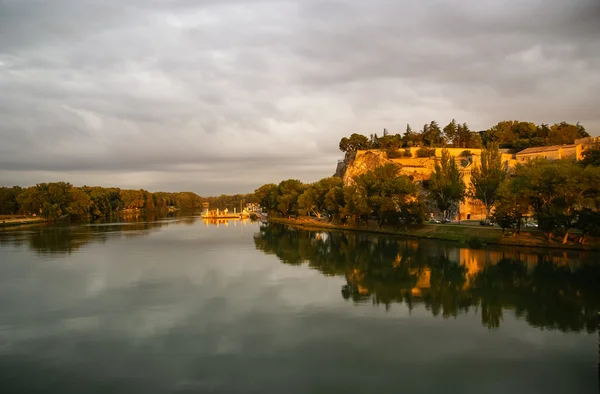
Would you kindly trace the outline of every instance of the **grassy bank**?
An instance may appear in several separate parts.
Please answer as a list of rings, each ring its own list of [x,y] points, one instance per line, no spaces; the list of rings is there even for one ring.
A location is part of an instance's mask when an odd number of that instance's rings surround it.
[[[333,224],[306,217],[300,217],[296,219],[270,218],[270,222],[301,226],[307,228],[312,228],[366,232],[430,239],[435,239],[459,242],[475,247],[486,245],[499,245],[544,248],[573,249],[582,250],[600,250],[600,239],[594,238],[588,239],[584,245],[573,242],[569,242],[564,245],[558,242],[548,242],[545,235],[540,231],[522,231],[519,236],[503,235],[501,228],[487,227],[481,227],[453,224],[434,224],[412,225],[406,229],[402,228],[398,229],[387,227],[379,228],[375,225],[368,225],[354,226]]]
[[[8,227],[42,223],[46,222],[46,220],[38,217],[32,217],[13,215],[0,215],[0,227]]]

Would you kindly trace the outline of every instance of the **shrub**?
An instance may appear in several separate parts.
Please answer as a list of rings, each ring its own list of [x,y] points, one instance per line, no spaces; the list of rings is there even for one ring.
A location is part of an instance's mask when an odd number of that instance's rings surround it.
[[[386,155],[387,153],[388,158],[392,159],[394,158],[398,158],[402,156],[401,152],[397,149],[393,149],[391,148],[386,150]]]
[[[404,158],[405,157],[410,157],[408,158],[412,157],[412,153],[410,149],[411,148],[406,148],[403,153]]]
[[[416,156],[421,158],[435,156],[435,148],[420,147],[416,152]]]

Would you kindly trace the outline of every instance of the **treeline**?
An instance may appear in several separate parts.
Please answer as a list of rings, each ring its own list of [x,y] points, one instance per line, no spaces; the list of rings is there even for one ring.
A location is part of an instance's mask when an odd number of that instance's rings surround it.
[[[202,198],[191,192],[172,193],[162,192],[152,193],[143,189],[137,190],[85,186],[81,187],[76,187],[66,182],[55,182],[53,183],[41,183],[31,187],[23,188],[18,186],[10,187],[0,187],[0,214],[6,215],[25,214],[34,214],[50,220],[55,220],[67,215],[71,217],[80,219],[108,217],[117,212],[131,210],[144,210],[152,212],[167,211],[171,208],[184,209],[197,209],[202,206]]]
[[[330,177],[311,184],[305,184],[293,179],[283,181],[278,184],[266,184],[257,189],[254,194],[255,199],[272,215],[286,217],[300,215],[305,216],[325,217],[330,221],[354,224],[365,223],[370,219],[375,219],[379,225],[398,225],[424,222],[426,210],[422,187],[407,177],[398,174],[399,168],[391,163],[377,168],[355,178],[355,184],[345,187],[341,178]]]
[[[313,216],[344,224],[365,224],[374,219],[380,225],[403,226],[422,223],[431,212],[436,212],[445,220],[455,217],[461,203],[468,197],[479,201],[485,206],[488,219],[493,218],[503,229],[512,231],[514,236],[519,233],[526,217],[533,217],[551,241],[555,235],[561,235],[563,243],[568,242],[570,230],[577,229],[581,231],[578,241],[583,243],[587,235],[600,236],[600,147],[593,147],[586,150],[582,161],[537,159],[525,164],[519,164],[509,173],[502,163],[502,156],[497,144],[493,143],[481,152],[481,163],[473,166],[470,185],[466,184],[454,158],[444,149],[429,180],[424,182],[415,182],[411,177],[400,174],[400,168],[393,164],[378,167],[356,177],[352,185],[344,185],[342,179],[334,177],[326,178],[311,184],[304,184],[298,180],[291,179],[275,184],[266,184],[256,190],[253,197],[266,210],[272,215],[286,217],[301,215]]]
[[[253,193],[247,194],[223,195],[203,198],[203,201],[208,202],[210,209],[218,209],[222,210],[227,209],[232,212],[235,209],[240,210],[240,207],[244,208],[246,203],[252,203],[256,202]]]
[[[403,134],[389,134],[385,129],[381,138],[376,134],[372,134],[368,137],[360,134],[353,134],[349,137],[342,138],[339,144],[339,150],[348,153],[368,149],[379,149],[386,150],[391,158],[400,156],[404,153],[398,152],[401,148],[422,147],[481,148],[495,142],[501,149],[509,149],[515,152],[531,147],[552,145],[571,144],[577,139],[589,136],[584,127],[578,123],[575,125],[564,122],[551,125],[543,124],[537,125],[531,122],[515,121],[502,121],[485,131],[472,131],[466,123],[458,123],[453,119],[450,123],[442,128],[435,120],[425,125],[418,131],[414,131],[409,124]]]
[[[587,235],[600,236],[600,167],[593,165],[582,165],[569,160],[550,161],[545,159],[540,159],[518,165],[512,175],[489,191],[495,200],[493,217],[503,229],[510,229],[514,236],[520,232],[524,217],[532,215],[539,227],[547,236],[550,242],[556,234],[562,236],[562,244],[568,241],[570,231],[574,229],[580,230],[579,242],[583,243]]]

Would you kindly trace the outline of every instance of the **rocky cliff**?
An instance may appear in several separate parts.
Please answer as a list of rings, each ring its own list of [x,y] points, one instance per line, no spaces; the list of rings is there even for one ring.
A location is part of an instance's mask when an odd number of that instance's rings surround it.
[[[385,152],[377,150],[369,150],[365,151],[361,151],[357,152],[354,158],[349,160],[345,166],[345,170],[342,177],[345,185],[350,185],[354,183],[354,178],[378,167],[389,163],[393,163],[387,156]]]
[[[389,159],[385,151],[375,150],[369,150],[359,151],[351,156],[347,156],[344,161],[340,161],[337,168],[336,175],[342,178],[346,186],[353,185],[355,177],[381,166],[391,163],[398,166],[400,174],[408,176],[415,181],[421,181],[428,180],[433,172],[436,162],[436,157],[441,157],[441,149],[435,149],[435,156],[421,158],[417,157],[416,147],[410,150],[413,157],[404,157]],[[474,163],[479,163],[480,155],[480,150],[472,149],[469,156],[462,156],[463,149],[448,149],[456,161],[466,184],[469,185],[470,181],[471,170]],[[482,217],[484,211],[479,202],[467,198],[466,201],[460,204],[460,212],[463,219],[467,218],[478,219]]]

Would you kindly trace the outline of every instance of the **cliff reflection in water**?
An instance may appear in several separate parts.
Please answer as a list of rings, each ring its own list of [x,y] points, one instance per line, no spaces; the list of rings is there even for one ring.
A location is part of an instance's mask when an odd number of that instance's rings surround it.
[[[600,309],[600,261],[597,254],[578,252],[523,250],[503,248],[475,250],[446,243],[427,240],[421,241],[357,233],[308,231],[282,225],[266,224],[254,235],[255,247],[267,254],[274,254],[285,264],[300,265],[305,263],[326,275],[345,276],[346,284],[341,288],[342,297],[358,302],[369,302],[389,308],[392,303],[403,303],[411,310],[418,305],[423,305],[435,316],[452,317],[471,311],[480,312],[482,324],[489,328],[500,327],[504,313],[513,313],[533,326],[564,331],[586,331],[591,333],[596,330],[597,314]]]

